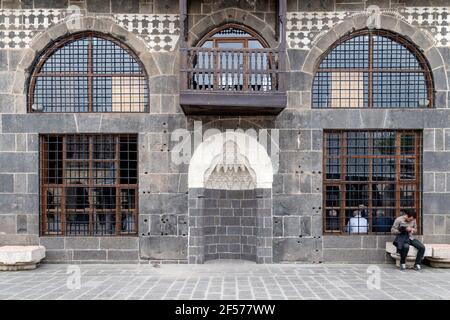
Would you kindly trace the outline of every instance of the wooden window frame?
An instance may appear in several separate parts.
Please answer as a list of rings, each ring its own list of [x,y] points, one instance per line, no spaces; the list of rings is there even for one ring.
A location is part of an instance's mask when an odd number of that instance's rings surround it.
[[[40,134],[39,174],[40,194],[40,236],[138,236],[139,209],[139,147],[137,134]],[[88,231],[81,234],[67,232],[68,226],[66,222],[67,210],[66,202],[67,198],[67,188],[82,188],[84,192],[88,191],[88,203],[82,213],[89,216]],[[136,184],[121,183],[121,151],[121,138],[133,139],[125,145],[135,144],[136,170],[136,177],[125,176],[126,179],[136,179]],[[57,166],[52,170],[61,170],[62,175],[57,175],[55,179],[61,180],[61,183],[48,183],[51,176],[47,173],[50,169],[48,161],[49,150],[45,150],[45,145],[49,138],[60,138],[62,159],[57,158],[61,161],[62,167]],[[88,139],[89,146],[88,157],[71,159],[67,157],[68,136]],[[102,159],[94,159],[93,153],[99,151],[94,150],[94,137],[108,137],[113,139],[115,151],[100,151],[104,152],[114,152],[114,158]],[[115,207],[107,209],[103,208],[95,208],[93,188],[115,189]],[[83,179],[89,181],[86,183],[70,184],[70,170],[65,170],[69,163],[88,164],[88,177]],[[115,215],[114,225],[114,233],[99,233],[94,230],[94,215],[103,215]],[[114,163],[113,171],[115,183],[95,183],[94,179],[111,179],[111,177],[94,177],[94,165],[107,163]],[[127,203],[132,207],[128,208],[122,208],[121,190],[134,190],[134,203]],[[50,208],[47,199],[49,190],[60,189],[60,198],[58,202],[51,204],[55,208]],[[131,230],[122,231],[123,215],[132,215],[132,224],[126,228],[131,227]],[[47,222],[47,214],[57,216],[56,231],[51,231]],[[71,214],[78,214],[79,208],[72,208]]]
[[[323,223],[323,235],[348,235],[353,236],[346,229],[348,221],[347,210],[356,210],[358,207],[350,207],[346,206],[346,185],[367,185],[368,202],[367,211],[367,219],[369,224],[367,233],[363,232],[354,235],[382,235],[391,232],[374,232],[372,222],[375,215],[374,209],[384,209],[395,210],[395,217],[401,216],[401,211],[407,209],[411,209],[415,211],[417,215],[418,234],[422,234],[422,147],[423,143],[422,138],[422,131],[418,130],[324,130],[323,135]],[[374,139],[372,133],[384,133],[389,132],[395,133],[395,154],[380,155],[374,154],[370,154]],[[373,184],[391,185],[395,186],[395,207],[383,206],[374,206],[372,197],[373,193],[372,186]],[[395,159],[395,181],[373,180],[373,159],[377,158],[382,159]],[[355,159],[359,158],[368,159],[367,169],[369,178],[365,181],[358,181],[346,180],[347,159]],[[369,134],[367,139],[369,154],[361,155],[348,155],[347,148],[347,134],[356,132],[364,132]],[[401,191],[402,186],[412,186],[413,184],[415,188],[414,193],[414,207],[401,207]],[[408,158],[415,159],[414,166],[415,179],[401,179],[401,160]],[[414,135],[415,139],[414,151],[414,155],[406,155],[401,153],[401,137],[406,135]],[[327,178],[327,159],[335,159],[339,160],[339,179]],[[333,206],[327,207],[327,186],[339,187],[338,207]],[[328,155],[328,143],[330,134],[339,134],[339,155]],[[339,219],[339,230],[329,230],[327,221],[329,210],[337,210]]]

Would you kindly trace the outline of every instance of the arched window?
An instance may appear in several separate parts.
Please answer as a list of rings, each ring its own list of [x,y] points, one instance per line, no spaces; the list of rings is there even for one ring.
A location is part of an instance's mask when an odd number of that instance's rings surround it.
[[[274,64],[277,58],[272,52],[265,50],[268,46],[264,39],[255,32],[247,28],[233,24],[227,24],[210,32],[199,42],[192,62],[195,70],[192,79],[194,89],[207,90],[255,91],[267,91],[271,89],[272,83],[270,72],[270,66]]]
[[[91,32],[83,32],[58,41],[42,54],[38,60],[30,80],[28,102],[29,111],[36,112],[143,112],[148,110],[148,85],[147,76],[141,63],[135,54],[127,47],[107,35]]]
[[[433,107],[433,80],[428,64],[423,55],[413,44],[396,34],[382,30],[362,30],[342,38],[323,54],[322,59],[317,68],[313,83],[312,104],[314,108],[418,108]]]

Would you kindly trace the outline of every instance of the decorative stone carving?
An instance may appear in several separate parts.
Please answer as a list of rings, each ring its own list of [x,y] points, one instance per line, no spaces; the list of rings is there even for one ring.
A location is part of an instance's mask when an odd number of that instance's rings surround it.
[[[252,189],[256,188],[256,178],[255,172],[251,169],[247,158],[239,153],[239,148],[235,142],[231,141],[226,141],[223,146],[223,152],[215,157],[212,162],[211,166],[205,173],[205,187],[211,189],[242,190]]]
[[[245,189],[260,188],[272,188],[273,176],[273,170],[271,158],[269,157],[265,148],[254,138],[249,135],[238,132],[226,132],[211,136],[201,143],[196,149],[190,161],[189,167],[188,182],[189,188],[211,188],[211,183],[221,184],[225,183],[233,188]],[[213,188],[220,188],[218,185]],[[235,184],[230,182],[234,180]],[[208,182],[208,186],[204,185]]]

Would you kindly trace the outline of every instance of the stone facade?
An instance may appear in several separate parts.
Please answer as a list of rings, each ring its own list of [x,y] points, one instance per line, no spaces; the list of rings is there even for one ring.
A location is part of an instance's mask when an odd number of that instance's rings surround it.
[[[215,129],[222,133],[230,129],[279,130],[279,169],[274,173],[270,197],[266,187],[260,199],[256,188],[251,209],[256,225],[247,225],[260,233],[247,249],[258,262],[341,262],[368,263],[389,261],[385,253],[385,242],[391,240],[392,236],[327,236],[322,232],[322,138],[324,129],[423,129],[423,241],[437,243],[450,243],[450,124],[449,93],[450,51],[448,17],[450,1],[319,1],[287,0],[288,107],[278,116],[245,116],[239,117],[185,116],[179,104],[179,58],[178,43],[180,34],[178,1],[147,0],[143,1],[45,0],[1,0],[0,17],[0,232],[5,232],[11,238],[2,242],[20,242],[18,235],[26,235],[26,243],[44,245],[47,250],[47,261],[88,263],[99,262],[149,262],[176,263],[201,262],[223,245],[220,234],[214,235],[214,242],[196,252],[194,244],[212,239],[203,233],[208,224],[199,222],[193,211],[201,212],[207,196],[203,197],[189,187],[189,163],[176,163],[171,152],[178,144],[170,137],[178,129],[185,129],[194,134],[195,121],[202,121],[202,130]],[[39,237],[39,133],[95,133],[139,133],[139,235],[135,237]],[[369,26],[366,11],[369,5],[378,5],[380,23],[383,29],[392,30],[409,39],[422,50],[432,70],[435,86],[435,109],[334,110],[311,109],[311,94],[314,69],[321,54],[340,37],[350,31]],[[54,40],[82,30],[94,30],[109,34],[128,45],[142,61],[149,77],[150,112],[141,114],[61,114],[27,113],[27,83],[35,58]],[[205,0],[190,1],[188,42],[192,44],[214,27],[229,22],[241,23],[258,31],[271,46],[276,46],[276,1],[235,1]],[[236,248],[230,244],[225,252],[237,254]],[[221,201],[221,191],[214,201]],[[265,216],[253,215],[262,210]],[[218,210],[225,212],[227,208],[218,206]]]

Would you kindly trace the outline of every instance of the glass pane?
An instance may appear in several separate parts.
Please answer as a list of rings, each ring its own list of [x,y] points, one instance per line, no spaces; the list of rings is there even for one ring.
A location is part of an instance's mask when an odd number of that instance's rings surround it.
[[[375,181],[393,181],[395,180],[396,172],[396,162],[395,158],[374,158],[372,161],[373,165],[372,166],[372,180]]]
[[[335,69],[342,68],[368,68],[369,56],[369,39],[368,35],[363,35],[352,38],[339,45],[331,51],[327,57],[321,62],[319,69],[327,69],[331,68]]]
[[[87,77],[75,77],[53,76],[51,77],[38,77],[36,81],[34,95],[33,109],[40,110],[44,112],[88,112],[88,81]]]
[[[113,162],[96,162],[98,163],[94,163],[93,170],[93,174],[94,184],[115,184],[116,182],[116,172],[115,163]]]
[[[368,185],[366,184],[347,184],[345,185],[346,189],[346,199],[345,204],[346,202],[346,207],[354,207],[355,211],[360,205],[364,205],[366,207],[367,207],[369,203],[368,202],[369,197],[368,196]]]
[[[108,40],[94,37],[92,40],[93,46],[93,72],[96,74],[123,73],[129,74],[130,73],[135,73],[137,74],[142,73],[141,67],[133,57],[126,51],[118,45]]]
[[[372,207],[396,207],[396,185],[393,183],[378,183],[372,185]]]
[[[47,59],[42,68],[40,72],[43,73],[88,73],[88,51],[89,39],[85,38],[85,39],[76,40],[67,44],[55,52]]]
[[[116,158],[116,137],[107,135],[98,135],[93,137],[93,160],[112,160]]]
[[[399,108],[406,107],[411,108],[428,107],[429,101],[424,74],[419,72],[411,73],[394,73],[396,72],[385,73],[375,72],[373,75],[373,107],[386,108],[398,107]]]
[[[416,189],[415,185],[404,185],[400,186],[400,205],[402,208],[405,207],[414,207],[415,205],[415,193]]]
[[[378,155],[394,155],[396,150],[396,132],[392,131],[390,132],[388,131],[384,132],[379,131],[381,132],[374,132],[373,135],[373,154]]]
[[[411,155],[415,154],[416,143],[414,134],[405,134],[401,135],[401,154],[404,155]]]
[[[407,69],[421,69],[416,56],[401,44],[386,37],[377,35],[373,36],[374,44],[373,63],[375,68]]]
[[[84,160],[89,159],[89,136],[85,135],[70,135],[66,137],[66,158],[72,160]]]
[[[367,155],[369,150],[369,132],[361,131],[354,131],[352,132],[347,132],[347,155]]]
[[[415,170],[415,166],[416,162],[415,158],[401,158],[401,164],[400,162],[401,172],[400,179],[403,180],[412,180],[416,178]]]
[[[372,230],[373,232],[382,233],[391,233],[391,228],[394,222],[396,215],[396,210],[394,209],[378,208],[374,210],[372,223],[373,227]]]

